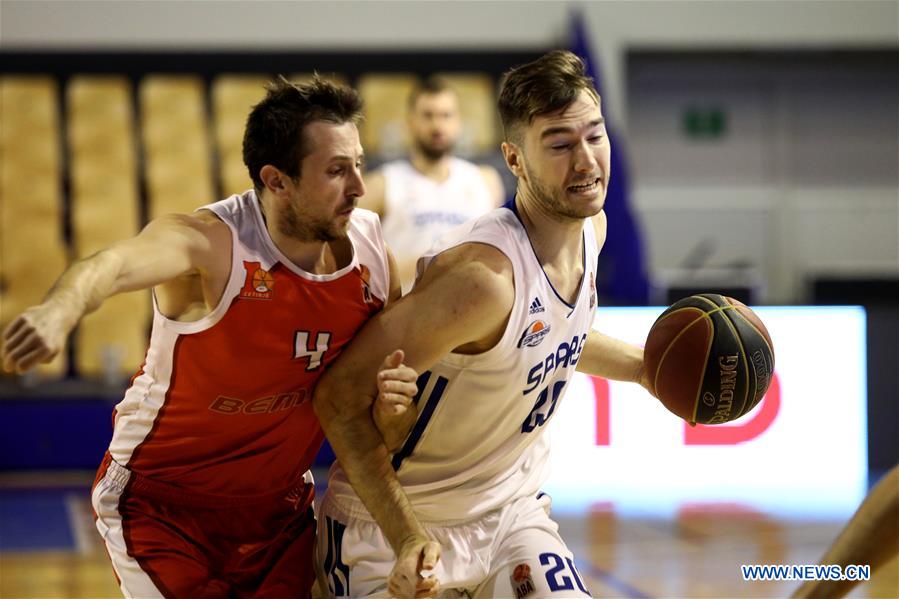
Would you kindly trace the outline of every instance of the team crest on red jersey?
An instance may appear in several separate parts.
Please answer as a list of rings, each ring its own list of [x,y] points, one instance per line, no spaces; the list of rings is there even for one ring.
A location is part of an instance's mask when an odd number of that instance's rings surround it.
[[[240,292],[238,297],[253,299],[271,299],[275,282],[274,278],[270,272],[262,268],[260,262],[253,262],[245,261],[243,262],[246,273],[245,283]]]

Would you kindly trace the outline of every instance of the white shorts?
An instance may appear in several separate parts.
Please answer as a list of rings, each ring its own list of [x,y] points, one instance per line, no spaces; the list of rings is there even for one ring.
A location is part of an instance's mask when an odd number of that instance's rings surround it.
[[[442,523],[422,523],[429,535],[441,545],[441,557],[434,572],[441,584],[440,598],[468,597],[472,598],[559,599],[591,597],[575,566],[573,556],[558,533],[558,525],[549,518],[550,497],[542,493],[536,497],[521,498],[476,520],[450,525]],[[347,516],[328,492],[323,499],[318,520],[316,560],[321,567],[332,597],[387,597],[387,578],[394,565],[395,555],[377,525],[373,521]]]

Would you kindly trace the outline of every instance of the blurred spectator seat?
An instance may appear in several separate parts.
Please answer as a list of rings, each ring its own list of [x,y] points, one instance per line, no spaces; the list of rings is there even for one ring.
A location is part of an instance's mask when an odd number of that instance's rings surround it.
[[[225,74],[217,77],[212,84],[212,101],[216,143],[219,165],[219,177],[222,195],[226,197],[236,193],[241,193],[253,186],[242,157],[242,143],[246,121],[252,107],[265,97],[265,87],[272,77],[256,74]]]
[[[458,93],[462,123],[462,128],[456,149],[457,153],[467,156],[479,155],[499,151],[500,136],[496,104],[496,84],[492,76],[486,73],[444,73],[437,74],[451,86]]]
[[[60,122],[57,82],[50,76],[5,76],[0,77],[0,307],[0,330],[4,329],[14,317],[29,306],[39,303],[66,265],[67,259],[63,231]],[[65,373],[67,363],[64,352],[51,363],[38,368],[40,376],[57,377]]]
[[[135,129],[131,85],[123,76],[72,76],[66,90],[71,189],[71,218],[74,252],[77,259],[89,256],[118,240],[136,235],[140,226]],[[111,384],[127,373],[133,373],[142,362],[146,349],[149,318],[149,292],[134,292],[112,297],[96,312],[84,318],[77,331],[76,364],[81,376],[102,376]]]
[[[407,104],[409,95],[417,83],[417,78],[414,74],[400,73],[370,73],[360,77],[357,83],[357,88],[364,101],[365,118],[361,124],[361,132],[362,144],[367,154],[376,155],[385,160],[398,157],[405,153],[407,143],[406,126]]]
[[[205,103],[205,88],[203,80],[195,76],[151,74],[141,81],[139,91],[140,122],[143,146],[144,172],[146,183],[149,220],[170,213],[190,213],[198,206],[216,201],[211,170],[211,149],[209,141]]]

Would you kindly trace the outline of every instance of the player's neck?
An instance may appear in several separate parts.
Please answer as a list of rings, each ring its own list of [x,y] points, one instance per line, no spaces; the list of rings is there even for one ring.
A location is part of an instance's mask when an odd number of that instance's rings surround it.
[[[430,159],[419,151],[414,150],[410,152],[410,161],[414,169],[426,177],[438,183],[441,183],[449,178],[452,159],[452,155],[448,153],[435,160]]]
[[[519,187],[515,199],[516,210],[526,230],[537,257],[543,265],[552,264],[561,267],[569,265],[575,266],[581,263],[583,220],[564,219],[550,213],[542,204]]]
[[[584,248],[582,240],[584,220],[564,219],[551,213],[539,202],[519,187],[515,200],[516,209],[530,240],[532,246],[538,260],[557,293],[568,302],[573,304],[576,300],[584,274]]]
[[[352,259],[352,251],[349,247],[349,240],[336,240],[332,243],[319,240],[303,240],[289,234],[282,232],[276,211],[266,210],[264,202],[260,202],[260,208],[268,235],[275,246],[292,264],[311,274],[330,274],[343,267]]]
[[[287,235],[281,234],[269,228],[269,234],[276,246],[294,265],[311,274],[332,274],[347,264],[340,261],[334,246],[339,245],[340,241],[331,242],[317,241],[303,241]]]

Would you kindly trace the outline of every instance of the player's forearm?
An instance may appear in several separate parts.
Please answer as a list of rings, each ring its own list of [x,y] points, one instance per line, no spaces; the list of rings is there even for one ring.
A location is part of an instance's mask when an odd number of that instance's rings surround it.
[[[417,410],[413,408],[406,411],[401,415],[379,417],[376,415],[374,419],[378,430],[389,452],[394,453],[401,448],[417,418]]]
[[[45,305],[52,306],[65,325],[72,329],[80,318],[98,308],[106,298],[114,293],[114,284],[117,276],[121,269],[121,259],[112,252],[104,250],[87,258],[77,261],[63,273],[50,290],[44,300]]]
[[[424,535],[424,531],[419,523],[390,463],[387,449],[372,419],[369,405],[350,406],[347,398],[359,393],[350,385],[333,385],[323,378],[315,391],[314,407],[327,437],[350,483],[397,553],[404,542],[413,535]]]
[[[638,347],[593,330],[587,336],[587,341],[577,364],[577,371],[613,380],[633,382],[640,382],[643,371],[643,350]]]

